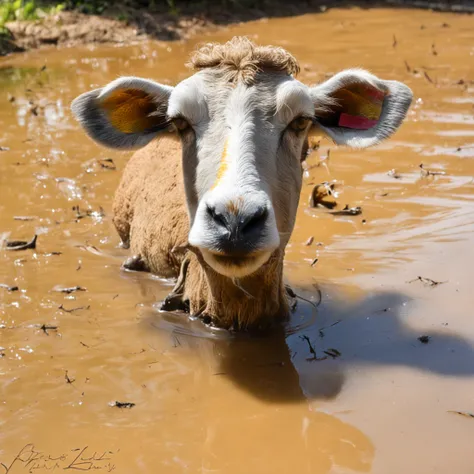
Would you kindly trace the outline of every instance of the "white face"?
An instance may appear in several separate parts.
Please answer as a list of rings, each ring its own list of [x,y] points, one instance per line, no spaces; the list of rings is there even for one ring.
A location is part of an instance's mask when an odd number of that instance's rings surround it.
[[[225,79],[220,67],[208,67],[182,82],[174,88],[136,77],[122,77],[104,87],[82,94],[72,103],[72,110],[90,136],[103,145],[119,149],[143,147],[174,123],[182,142],[184,180],[190,223],[189,242],[200,250],[207,263],[218,273],[233,278],[240,278],[257,271],[277,249],[284,249],[292,232],[300,194],[302,174],[301,159],[306,150],[308,131],[314,122],[337,143],[359,148],[375,145],[395,132],[402,122],[413,97],[409,87],[395,81],[384,81],[365,71],[357,69],[343,71],[318,86],[308,87],[283,72],[258,72],[251,87],[240,81],[232,83]]]
[[[205,260],[215,271],[226,276],[239,278],[254,272],[263,265],[277,248],[285,246],[293,228],[301,185],[301,155],[314,112],[314,106],[307,87],[291,77],[279,74],[266,74],[253,86],[226,84],[210,72],[203,71],[180,83],[171,93],[167,115],[177,123],[183,143],[183,166],[191,228],[188,243],[199,248]]]

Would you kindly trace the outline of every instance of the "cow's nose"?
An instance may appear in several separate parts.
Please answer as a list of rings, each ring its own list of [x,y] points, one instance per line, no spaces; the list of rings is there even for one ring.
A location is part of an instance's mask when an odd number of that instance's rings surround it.
[[[248,253],[254,248],[265,232],[269,212],[267,206],[263,205],[256,206],[246,210],[237,212],[228,206],[221,209],[217,206],[211,205],[207,205],[207,212],[210,220],[217,231],[218,239],[218,247],[223,253],[233,254]]]

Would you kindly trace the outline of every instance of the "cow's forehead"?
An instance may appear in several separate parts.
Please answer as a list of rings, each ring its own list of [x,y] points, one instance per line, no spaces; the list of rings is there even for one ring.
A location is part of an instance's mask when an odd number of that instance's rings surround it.
[[[290,76],[281,74],[269,73],[258,74],[258,79],[253,85],[246,85],[242,83],[230,83],[223,80],[216,71],[206,70],[197,73],[178,84],[175,88],[170,98],[168,112],[170,116],[181,115],[187,118],[192,124],[197,124],[205,120],[232,118],[232,114],[237,111],[259,116],[276,123],[282,122],[286,123],[296,116],[313,114],[314,108],[309,93],[308,87]]]

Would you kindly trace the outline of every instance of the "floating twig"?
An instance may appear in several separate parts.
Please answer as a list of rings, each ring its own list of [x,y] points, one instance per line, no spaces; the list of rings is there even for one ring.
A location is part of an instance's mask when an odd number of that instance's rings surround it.
[[[73,384],[75,381],[75,379],[71,379],[68,375],[68,371],[66,369],[65,374],[65,379],[68,385],[69,384]]]
[[[362,208],[359,206],[350,208],[347,204],[342,210],[329,212],[333,215],[336,216],[356,216],[362,214]]]
[[[425,77],[431,84],[435,84],[435,83],[431,78],[426,71],[423,71]]]
[[[451,413],[459,415],[470,418],[474,418],[474,413],[469,412],[459,411],[448,410],[448,413]]]
[[[297,298],[302,300],[310,304],[314,307],[316,308],[321,304],[322,298],[322,294],[320,289],[316,287],[314,288],[318,291],[319,300],[317,304],[306,298],[302,297],[302,296],[295,293],[289,285],[285,285],[285,289],[287,293],[287,295],[291,297],[292,298]]]
[[[320,328],[319,331],[319,335],[322,339],[325,336],[324,331],[334,326],[335,326],[341,322],[343,320],[337,320],[337,321],[328,326]]]
[[[341,352],[336,349],[332,348],[330,348],[328,349],[323,351],[325,354],[333,358],[334,359],[339,357],[342,355]]]
[[[431,338],[430,336],[426,335],[422,335],[417,338],[422,344],[428,344],[430,342]]]
[[[304,335],[300,336],[299,336],[301,340],[306,341],[308,345],[310,353],[311,353],[313,357],[311,358],[307,358],[307,360],[318,360],[315,348],[313,346],[308,336]]]
[[[13,220],[24,221],[31,221],[37,219],[37,217],[35,216],[14,216]]]
[[[67,309],[61,304],[58,308],[58,309],[67,313],[70,313],[81,310],[83,309],[88,310],[90,309],[90,305]]]
[[[408,283],[412,283],[417,281],[421,281],[424,285],[432,287],[435,287],[441,284],[447,283],[447,281],[436,281],[426,277],[418,276],[418,277],[414,279],[407,282]]]
[[[16,251],[30,249],[35,249],[36,247],[37,237],[39,236],[35,235],[31,241],[7,241],[6,244],[6,249],[9,250]]]
[[[440,175],[444,175],[447,173],[443,171],[435,171],[427,169],[425,169],[423,164],[422,162],[419,166],[419,167],[421,171],[421,175],[424,177]]]
[[[132,402],[122,402],[117,401],[109,403],[109,406],[114,407],[121,408],[119,409],[128,408],[130,409],[133,408],[136,404]]]
[[[49,336],[48,330],[57,330],[58,328],[58,326],[50,325],[46,324],[42,324],[39,329],[43,331],[45,334]]]
[[[63,287],[58,285],[53,288],[53,291],[60,292],[68,294],[78,291],[87,291],[86,288],[79,286],[67,287]]]

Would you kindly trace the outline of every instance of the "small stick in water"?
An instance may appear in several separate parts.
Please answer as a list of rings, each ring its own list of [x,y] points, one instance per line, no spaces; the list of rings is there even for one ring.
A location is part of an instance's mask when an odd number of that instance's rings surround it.
[[[30,249],[36,249],[37,235],[34,235],[33,239],[30,241],[7,241],[6,245],[6,249],[9,250],[16,251]]]

